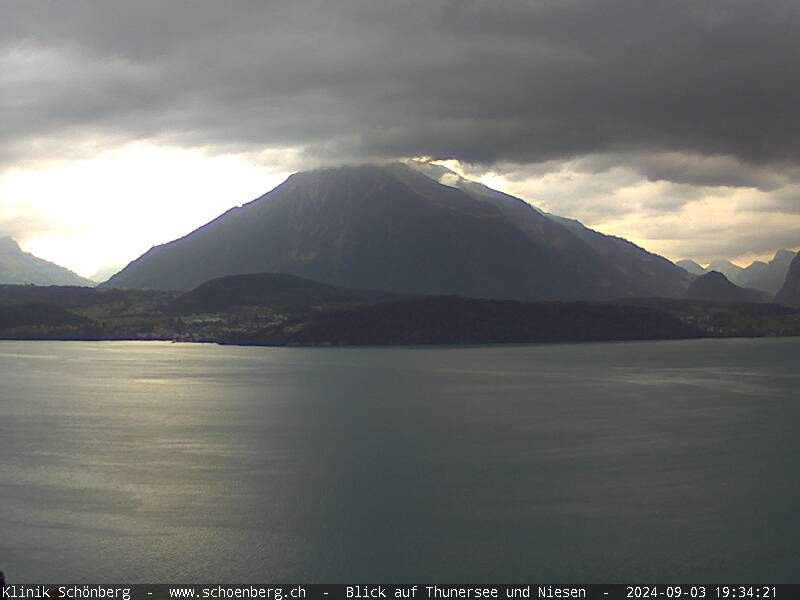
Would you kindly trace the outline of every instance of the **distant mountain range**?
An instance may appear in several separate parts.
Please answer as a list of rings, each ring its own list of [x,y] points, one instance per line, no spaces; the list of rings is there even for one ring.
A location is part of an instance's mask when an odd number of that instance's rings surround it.
[[[68,285],[93,286],[94,282],[79,276],[65,268],[23,251],[15,240],[9,237],[1,237],[0,242],[0,284]]]
[[[731,282],[741,287],[748,288],[753,288],[767,292],[774,296],[779,291],[785,280],[790,264],[796,253],[789,250],[784,249],[776,252],[775,256],[769,262],[755,261],[746,267],[741,267],[727,260],[720,260],[712,261],[706,268],[692,260],[682,260],[675,263],[690,273],[696,275],[701,275],[714,271],[721,273]]]
[[[777,294],[785,281],[790,265],[796,254],[797,253],[784,249],[777,252],[772,260],[767,263],[760,261],[756,261],[744,269],[737,279],[736,283],[741,286],[754,288],[766,291],[773,295]]]
[[[639,296],[683,297],[693,277],[680,267],[625,240],[596,232],[575,221],[546,214],[520,199],[461,178],[442,167],[426,165],[414,168],[403,163],[381,166],[370,165],[318,170],[295,174],[284,183],[251,203],[232,209],[183,238],[151,249],[102,285],[128,289],[189,290],[217,277],[252,273],[286,273],[337,286],[416,294],[454,294],[471,297],[528,300],[595,300]]]

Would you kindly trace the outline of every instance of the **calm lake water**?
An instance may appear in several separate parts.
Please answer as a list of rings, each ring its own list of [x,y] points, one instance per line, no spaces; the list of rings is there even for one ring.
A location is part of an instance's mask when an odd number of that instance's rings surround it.
[[[0,566],[11,582],[532,582],[800,582],[800,339],[726,340],[435,349],[280,349],[146,343],[0,342]]]

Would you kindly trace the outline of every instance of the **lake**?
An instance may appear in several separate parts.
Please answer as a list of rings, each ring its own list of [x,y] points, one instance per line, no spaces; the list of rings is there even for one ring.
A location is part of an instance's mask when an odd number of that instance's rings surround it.
[[[0,566],[10,582],[322,582],[335,583],[532,582],[800,582],[800,338],[441,348],[288,349],[135,342],[0,342]]]

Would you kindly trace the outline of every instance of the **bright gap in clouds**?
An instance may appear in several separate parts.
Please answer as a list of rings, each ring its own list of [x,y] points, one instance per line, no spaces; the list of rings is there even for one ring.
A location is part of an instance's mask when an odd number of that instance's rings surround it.
[[[66,267],[87,278],[108,266],[123,266],[155,245],[181,237],[232,207],[251,201],[281,183],[290,173],[265,168],[239,155],[206,155],[202,151],[152,145],[147,143],[133,143],[84,160],[42,162],[9,170],[0,175],[0,233],[12,235],[26,251]]]

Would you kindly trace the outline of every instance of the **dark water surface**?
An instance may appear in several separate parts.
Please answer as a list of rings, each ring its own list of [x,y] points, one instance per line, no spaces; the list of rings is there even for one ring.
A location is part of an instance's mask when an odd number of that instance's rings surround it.
[[[12,582],[497,582],[800,582],[800,339],[726,340],[437,349],[279,349],[136,343],[0,342],[0,567]]]

